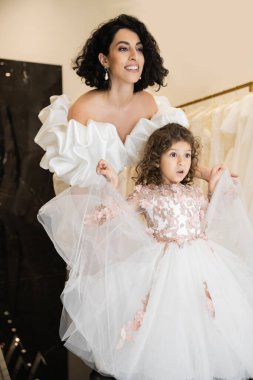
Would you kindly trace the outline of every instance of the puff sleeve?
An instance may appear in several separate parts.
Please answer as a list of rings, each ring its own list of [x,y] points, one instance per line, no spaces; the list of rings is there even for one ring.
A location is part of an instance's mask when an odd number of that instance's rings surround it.
[[[50,98],[51,104],[40,112],[39,118],[43,124],[35,138],[35,141],[45,152],[39,165],[44,169],[48,169],[51,172],[56,174],[59,178],[69,185],[86,186],[92,185],[98,181],[98,177],[96,174],[96,166],[98,161],[102,158],[109,161],[117,172],[123,169],[126,159],[126,153],[123,145],[119,140],[116,129],[110,123],[101,123],[90,120],[86,126],[73,119],[68,121],[67,116],[70,103],[65,94],[60,96],[54,96]]]

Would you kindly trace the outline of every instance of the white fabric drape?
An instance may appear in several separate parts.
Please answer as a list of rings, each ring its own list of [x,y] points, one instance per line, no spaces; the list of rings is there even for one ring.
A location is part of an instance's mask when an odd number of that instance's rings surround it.
[[[206,107],[205,109],[201,108],[190,112],[185,111],[189,119],[191,131],[197,136],[201,137],[202,151],[200,164],[210,167],[223,162],[229,170],[239,175],[245,199],[245,205],[249,213],[250,218],[253,224],[253,183],[252,179],[253,161],[253,150],[251,149],[253,141],[253,93],[242,96],[242,98],[219,105]]]

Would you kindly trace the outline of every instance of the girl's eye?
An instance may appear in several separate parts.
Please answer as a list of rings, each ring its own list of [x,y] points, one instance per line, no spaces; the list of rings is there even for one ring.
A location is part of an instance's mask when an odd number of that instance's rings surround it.
[[[176,157],[176,152],[171,152],[169,156],[172,157]]]
[[[186,153],[185,157],[187,158],[191,158],[191,153]]]

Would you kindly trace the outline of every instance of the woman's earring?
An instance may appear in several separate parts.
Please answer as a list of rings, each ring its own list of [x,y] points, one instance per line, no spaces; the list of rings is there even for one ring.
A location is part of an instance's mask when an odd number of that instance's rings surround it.
[[[105,81],[108,81],[109,77],[108,72],[108,70],[105,66],[105,73],[104,77]]]

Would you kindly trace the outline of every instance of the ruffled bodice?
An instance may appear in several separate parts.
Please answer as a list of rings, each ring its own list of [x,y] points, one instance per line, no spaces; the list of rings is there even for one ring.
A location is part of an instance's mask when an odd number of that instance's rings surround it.
[[[180,184],[174,184],[170,185],[164,185],[156,186],[152,185],[146,186],[136,186],[134,191],[129,198],[134,200],[144,214],[147,222],[149,232],[160,242],[168,242],[175,241],[179,243],[188,240],[192,240],[197,238],[204,237],[205,229],[205,214],[207,209],[208,203],[200,189],[191,186],[187,186]]]
[[[171,107],[168,101],[165,97],[154,97],[158,107],[157,113],[150,120],[141,118],[127,137],[124,145],[121,140],[114,125],[110,123],[106,123],[89,120],[86,126],[73,119],[68,121],[68,113],[71,103],[65,94],[60,96],[54,96],[50,98],[51,104],[40,112],[39,117],[43,124],[35,138],[35,142],[46,151],[40,163],[41,167],[49,170],[54,173],[66,183],[71,185],[88,186],[98,182],[98,177],[95,170],[97,163],[100,159],[104,159],[111,163],[111,164],[118,173],[126,166],[135,164],[140,160],[145,143],[152,132],[168,123],[178,123],[188,128],[188,122],[184,113],[181,109]]]

